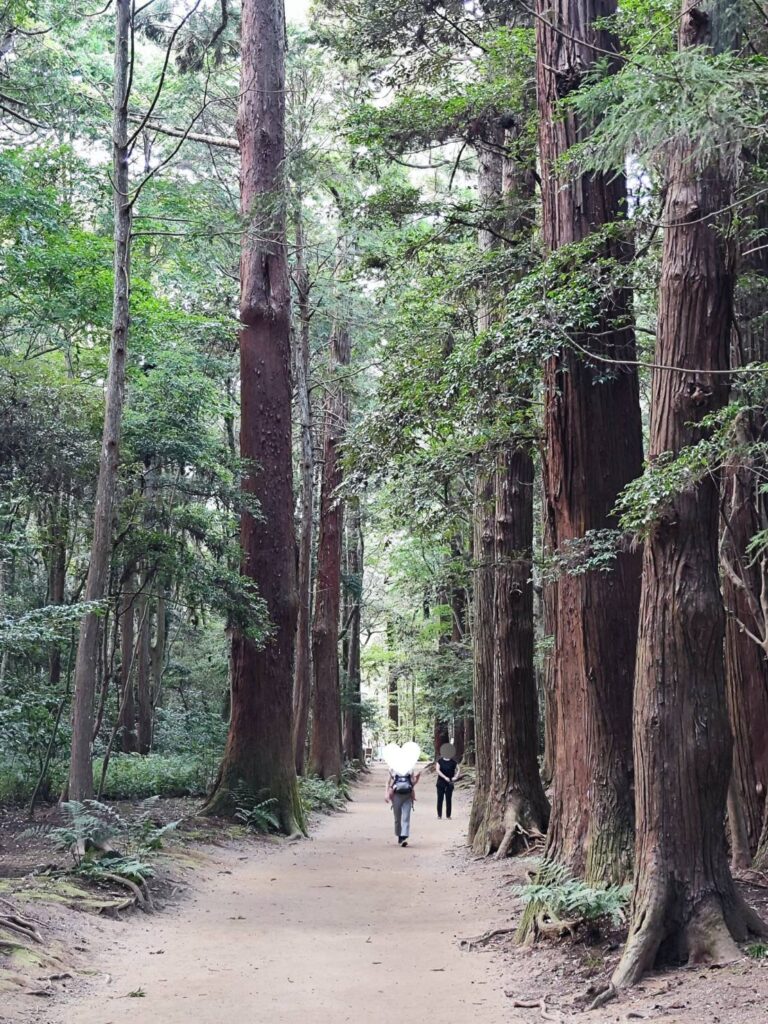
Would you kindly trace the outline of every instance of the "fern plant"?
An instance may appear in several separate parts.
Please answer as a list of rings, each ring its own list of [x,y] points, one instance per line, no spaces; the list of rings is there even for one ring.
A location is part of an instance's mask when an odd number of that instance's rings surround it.
[[[598,927],[609,922],[616,927],[626,922],[626,910],[631,893],[631,886],[616,886],[596,887],[574,878],[564,866],[544,860],[530,883],[513,887],[513,893],[524,901],[525,908],[517,934],[518,941],[525,941],[534,933],[542,931],[545,922],[564,927],[571,931],[580,925],[590,924]]]
[[[281,823],[274,810],[278,803],[277,798],[270,798],[248,807],[237,807],[235,815],[236,819],[244,823],[249,829],[262,834],[268,834],[280,831]]]

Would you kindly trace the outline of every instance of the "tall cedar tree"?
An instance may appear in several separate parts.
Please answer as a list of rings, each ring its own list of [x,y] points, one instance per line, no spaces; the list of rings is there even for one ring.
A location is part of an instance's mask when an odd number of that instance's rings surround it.
[[[341,599],[341,569],[343,534],[343,504],[338,492],[343,476],[340,446],[348,419],[348,402],[343,381],[331,383],[325,409],[324,438],[324,456],[320,503],[320,516],[312,639],[313,686],[312,693],[312,723],[309,758],[312,773],[324,779],[341,779],[342,763],[341,710],[339,667],[339,622]],[[332,373],[350,364],[350,338],[348,330],[341,324],[332,329],[330,344]]]
[[[488,852],[485,823],[491,780],[494,685],[495,482],[493,468],[482,464],[475,472],[473,504],[473,552],[474,574],[473,631],[473,699],[475,720],[476,784],[467,837],[477,853]],[[485,211],[500,211],[503,185],[503,155],[504,133],[502,127],[494,127],[484,145],[478,145],[478,191],[481,204]],[[478,329],[487,332],[492,325],[494,316],[493,296],[489,287],[481,289],[478,304]],[[487,252],[498,246],[500,232],[483,228],[478,231],[478,244],[481,251]]]
[[[361,699],[361,620],[364,547],[359,500],[353,500],[348,503],[346,522],[346,571],[351,587],[351,607],[345,621],[346,636],[345,645],[347,651],[346,672],[346,700],[343,716],[343,752],[348,761],[364,763],[363,730]]]
[[[294,686],[294,741],[296,770],[299,775],[304,772],[309,719],[312,671],[311,648],[312,584],[312,555],[314,532],[314,486],[315,468],[312,411],[310,384],[310,294],[311,282],[306,263],[304,229],[301,207],[302,198],[299,194],[294,224],[296,251],[294,274],[299,317],[299,328],[295,335],[294,361],[296,370],[296,389],[300,428],[300,513],[298,579],[298,610]]]
[[[546,856],[593,880],[622,881],[630,874],[632,841],[631,707],[640,583],[640,554],[620,553],[612,571],[561,576],[554,594],[554,650],[551,657],[551,690],[555,726],[552,809]],[[630,326],[631,296],[623,289],[606,301],[599,326],[575,340],[586,350],[625,363],[608,376],[605,367],[564,346],[545,365],[545,424],[544,479],[547,517],[546,534],[555,550],[591,531],[617,526],[612,510],[622,488],[642,471],[642,438],[634,334]],[[582,239],[625,214],[625,184],[621,175],[572,175],[559,169],[561,161],[586,132],[575,113],[563,111],[559,103],[582,82],[585,74],[606,53],[615,52],[616,40],[598,21],[616,13],[615,0],[538,0],[536,30],[543,235],[550,251]],[[605,243],[606,255],[627,256],[619,244]]]
[[[765,458],[737,453],[727,462],[723,475],[721,541],[722,586],[726,613],[725,655],[726,688],[734,741],[733,766],[728,802],[733,867],[748,868],[761,843],[763,831],[768,844],[768,817],[765,812],[768,783],[768,659],[765,644],[757,642],[767,637],[765,615],[760,596],[764,591],[765,560],[752,558],[748,550],[751,539],[768,525],[768,496],[760,486],[765,474]],[[756,238],[750,235],[741,271],[743,284],[736,294],[736,327],[731,336],[731,356],[734,367],[768,360],[768,322],[765,309],[765,291],[768,280],[768,211],[761,202],[754,211]],[[737,449],[753,449],[765,440],[768,422],[763,410],[752,408],[738,419]],[[768,859],[768,846],[760,849],[760,859]]]
[[[724,821],[731,756],[723,664],[724,617],[718,577],[718,479],[712,473],[672,499],[647,539],[644,552],[634,714],[634,747],[636,770],[636,868],[628,943],[612,981],[615,988],[634,983],[660,959],[724,962],[742,956],[734,942],[768,931],[736,891],[728,866]],[[727,402],[729,353],[735,276],[732,246],[720,220],[731,198],[730,184],[718,163],[702,164],[689,137],[671,143],[666,162],[665,227],[655,364],[683,370],[654,369],[652,386],[650,462],[696,442],[703,434],[695,423]],[[711,41],[710,15],[684,1],[679,34],[679,47],[701,46]]]
[[[216,784],[205,808],[208,814],[233,814],[238,798],[251,800],[276,799],[275,811],[286,833],[304,826],[294,764],[292,726],[293,654],[296,634],[297,602],[291,423],[290,293],[286,254],[283,171],[285,156],[285,20],[282,0],[245,0],[242,7],[241,80],[237,127],[241,154],[241,207],[245,223],[241,253],[240,340],[241,402],[240,450],[249,467],[241,483],[248,498],[259,502],[260,517],[245,509],[241,516],[242,573],[255,582],[271,617],[272,631],[266,642],[256,643],[241,623],[233,629],[232,652],[231,718],[225,751]]]
[[[103,601],[107,587],[112,541],[112,524],[118,476],[120,439],[125,388],[125,367],[130,315],[130,301],[132,200],[130,196],[128,110],[131,70],[132,0],[115,0],[115,36],[112,155],[113,159],[112,193],[113,197],[114,282],[111,344],[104,420],[89,563],[84,599],[89,602]],[[91,611],[82,618],[75,664],[71,752],[67,794],[69,799],[79,801],[93,797],[92,751],[94,727],[94,702],[100,629],[98,615]]]

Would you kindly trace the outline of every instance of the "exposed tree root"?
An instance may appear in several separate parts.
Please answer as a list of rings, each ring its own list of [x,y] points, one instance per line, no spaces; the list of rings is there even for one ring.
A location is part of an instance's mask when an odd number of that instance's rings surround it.
[[[0,903],[9,909],[9,913],[0,915],[0,928],[17,933],[39,944],[43,944],[43,939],[39,932],[35,923],[23,917],[17,913],[15,907],[8,901],[4,899],[0,899]]]
[[[514,1008],[539,1009],[543,1020],[551,1022],[554,1024],[562,1024],[563,1018],[561,1014],[548,1012],[545,997],[538,1000],[526,1000],[514,999],[512,1004]],[[509,993],[504,993],[509,997],[511,997]]]
[[[587,1008],[590,1011],[597,1009],[618,997],[618,991],[614,985],[609,982],[607,986],[600,990]]]
[[[484,946],[495,938],[503,935],[514,934],[516,929],[511,927],[507,928],[506,927],[493,929],[486,932],[479,936],[460,940],[460,948],[465,951],[470,952],[474,949]]]
[[[495,859],[499,860],[507,857],[512,851],[513,846],[519,838],[527,853],[545,840],[545,834],[536,828],[525,829],[518,821],[511,826],[507,828],[503,838],[495,854]],[[522,852],[519,848],[517,852]]]
[[[146,913],[152,913],[154,909],[150,899],[148,902],[147,897],[141,887],[132,881],[122,876],[114,874],[104,874],[105,879],[129,889],[133,894],[134,899],[129,902],[128,906],[135,904]]]

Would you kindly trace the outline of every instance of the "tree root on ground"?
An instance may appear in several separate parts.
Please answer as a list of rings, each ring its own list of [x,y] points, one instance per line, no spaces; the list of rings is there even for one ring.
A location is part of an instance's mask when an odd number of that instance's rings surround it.
[[[498,860],[507,858],[516,839],[521,838],[527,854],[533,848],[541,844],[545,838],[545,834],[535,828],[526,829],[517,821],[513,826],[507,828],[500,844],[494,856]]]
[[[8,908],[9,914],[0,914],[0,928],[16,933],[39,944],[43,944],[43,939],[38,930],[34,922],[25,918],[18,914],[14,906],[8,901],[4,899],[0,899],[0,904]]]
[[[481,947],[487,944],[495,938],[503,935],[514,934],[517,929],[510,927],[492,929],[479,936],[460,940],[460,948],[465,951],[470,952],[474,949]]]
[[[512,997],[510,993],[505,993],[509,998],[513,998],[513,1008],[539,1009],[542,1019],[546,1021],[553,1022],[553,1024],[563,1024],[563,1018],[561,1014],[548,1012],[545,998],[534,1000],[523,1000]]]
[[[154,913],[154,907],[145,885],[143,890],[139,885],[124,877],[116,874],[105,874],[103,877],[107,880],[129,889],[133,895],[133,899],[129,901],[126,906],[121,906],[114,909],[126,909],[127,906],[136,905],[142,910],[147,913]]]

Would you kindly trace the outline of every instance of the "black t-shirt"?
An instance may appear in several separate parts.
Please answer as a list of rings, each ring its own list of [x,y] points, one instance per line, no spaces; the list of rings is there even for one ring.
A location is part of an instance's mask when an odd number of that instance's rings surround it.
[[[446,758],[440,757],[438,761],[438,765],[441,772],[450,779],[452,779],[458,767],[456,760],[452,758]],[[437,782],[445,781],[438,776]]]

